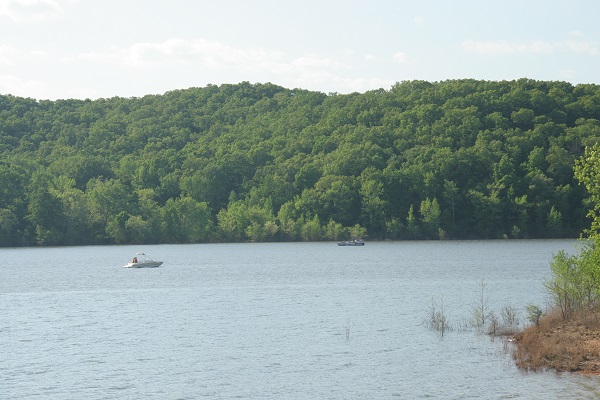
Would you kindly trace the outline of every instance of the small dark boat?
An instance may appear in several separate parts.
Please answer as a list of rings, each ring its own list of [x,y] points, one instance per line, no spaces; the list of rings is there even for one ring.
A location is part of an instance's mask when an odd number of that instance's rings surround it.
[[[338,246],[364,246],[364,244],[365,244],[363,240],[359,238],[358,238],[351,241],[344,241],[338,242]]]

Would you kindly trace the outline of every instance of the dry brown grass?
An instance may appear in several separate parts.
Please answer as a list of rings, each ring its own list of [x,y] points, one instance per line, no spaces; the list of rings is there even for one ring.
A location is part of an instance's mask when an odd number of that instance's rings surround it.
[[[543,369],[553,369],[559,371],[568,371],[600,374],[600,307],[576,311],[570,319],[563,320],[559,310],[554,310],[544,315],[539,322],[539,326],[531,326],[515,335],[515,339],[517,346],[514,354],[517,365],[521,368],[534,370]]]

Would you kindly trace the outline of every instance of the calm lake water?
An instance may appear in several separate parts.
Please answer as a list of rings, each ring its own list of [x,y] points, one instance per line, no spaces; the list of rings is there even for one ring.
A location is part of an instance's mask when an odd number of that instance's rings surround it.
[[[506,304],[516,308],[525,322],[525,305],[532,302],[544,308],[547,300],[542,281],[549,276],[549,259],[561,248],[573,253],[575,240],[519,241],[488,241],[373,242],[361,247],[340,247],[330,243],[227,244],[0,249],[0,399],[196,399],[204,397],[220,399],[420,399],[579,399],[600,397],[600,378],[553,372],[530,373],[516,368],[504,342],[472,331],[452,331],[441,337],[423,324],[432,301],[443,302],[451,324],[471,318],[484,281],[486,302],[497,314]],[[121,267],[139,250],[166,263],[153,269],[126,269]]]

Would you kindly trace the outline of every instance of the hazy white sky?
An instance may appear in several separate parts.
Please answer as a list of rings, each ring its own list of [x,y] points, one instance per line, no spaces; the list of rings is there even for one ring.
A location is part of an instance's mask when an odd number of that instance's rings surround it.
[[[432,81],[465,78],[493,80],[510,80],[524,77],[539,80],[561,80],[575,83],[600,83],[600,0],[592,0],[272,0],[0,0],[0,93],[39,99],[125,97],[161,94],[169,90],[245,81],[277,84],[286,87],[338,93],[362,92],[378,88],[388,89],[396,82],[417,79]]]

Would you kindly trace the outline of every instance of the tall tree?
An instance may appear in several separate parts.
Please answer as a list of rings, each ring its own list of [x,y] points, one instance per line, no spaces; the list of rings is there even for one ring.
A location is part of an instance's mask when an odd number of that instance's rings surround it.
[[[591,224],[590,228],[586,230],[589,235],[596,238],[600,233],[600,180],[597,178],[600,177],[600,143],[593,146],[586,148],[584,156],[577,160],[575,166],[575,176],[586,188],[589,194],[593,207],[587,214],[591,219]]]
[[[62,243],[65,235],[66,227],[64,211],[60,200],[50,192],[50,184],[48,176],[43,171],[37,171],[33,176],[28,192],[28,211],[27,218],[32,224],[35,231],[35,239],[37,244],[44,245],[57,245]]]

